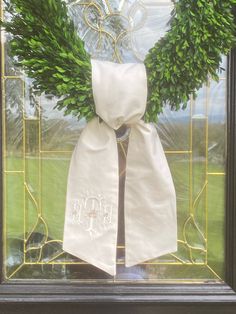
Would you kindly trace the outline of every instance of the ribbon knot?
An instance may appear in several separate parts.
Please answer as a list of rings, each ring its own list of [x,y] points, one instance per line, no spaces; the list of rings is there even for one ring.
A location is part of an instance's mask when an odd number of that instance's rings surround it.
[[[115,131],[125,124],[130,127],[129,144],[126,162],[125,196],[124,201],[125,231],[125,265],[128,267],[177,250],[176,195],[170,171],[159,137],[155,128],[152,124],[146,124],[141,120],[145,112],[147,97],[147,78],[144,64],[136,64],[132,63],[120,64],[96,60],[92,60],[92,76],[93,94],[98,117],[90,121],[82,132],[72,155],[68,177],[66,207],[63,242],[63,249],[112,275],[116,275],[116,250],[118,226],[118,205],[119,183],[118,155]],[[104,121],[101,123],[98,116]]]

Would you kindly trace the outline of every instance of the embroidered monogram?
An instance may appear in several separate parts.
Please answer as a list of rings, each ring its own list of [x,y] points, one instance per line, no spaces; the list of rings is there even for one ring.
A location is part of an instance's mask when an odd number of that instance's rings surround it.
[[[95,238],[102,234],[109,226],[112,222],[112,205],[108,203],[102,195],[98,194],[99,195],[86,193],[86,195],[79,197],[81,198],[70,200],[70,217],[73,224],[78,224],[82,227],[89,233],[91,238]]]

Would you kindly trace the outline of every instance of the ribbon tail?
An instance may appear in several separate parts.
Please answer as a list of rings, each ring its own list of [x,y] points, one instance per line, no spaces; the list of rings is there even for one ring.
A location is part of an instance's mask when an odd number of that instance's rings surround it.
[[[154,126],[141,121],[137,124],[132,126],[127,157],[125,196],[125,236],[126,258],[126,266],[131,266],[157,257],[166,254],[177,251],[177,227],[176,204],[176,197],[175,190],[168,164],[158,135]]]
[[[94,118],[85,128],[80,137],[72,155],[68,176],[66,206],[63,241],[63,250],[95,266],[112,275],[116,274],[116,250],[117,236],[118,214],[118,192],[119,186],[118,163],[118,156],[116,139],[114,131],[104,123],[100,123],[98,118]]]

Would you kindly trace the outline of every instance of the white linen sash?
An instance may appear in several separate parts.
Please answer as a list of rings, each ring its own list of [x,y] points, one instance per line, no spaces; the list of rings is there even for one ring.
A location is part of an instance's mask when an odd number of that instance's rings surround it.
[[[116,251],[118,227],[118,203],[119,185],[118,152],[115,132],[123,123],[131,127],[126,164],[126,173],[124,207],[125,229],[125,265],[128,267],[168,253],[177,251],[177,230],[176,199],[175,190],[168,164],[158,135],[154,125],[144,123],[141,119],[145,112],[147,96],[147,78],[144,64],[136,64],[132,63],[120,64],[105,61],[91,60],[93,92],[97,114],[102,120],[96,117],[87,124],[79,139],[72,155],[68,177],[66,206],[63,243],[63,250],[99,268],[112,275],[116,275]]]

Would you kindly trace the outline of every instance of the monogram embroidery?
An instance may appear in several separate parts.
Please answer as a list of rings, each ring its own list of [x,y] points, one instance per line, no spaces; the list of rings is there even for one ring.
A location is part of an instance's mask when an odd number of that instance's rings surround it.
[[[77,224],[84,228],[84,230],[89,233],[91,238],[95,238],[102,234],[106,230],[107,230],[112,221],[112,210],[113,208],[111,203],[110,205],[101,194],[91,194],[87,193],[86,195],[79,197],[81,198],[71,200],[70,205],[70,217],[73,224]]]

